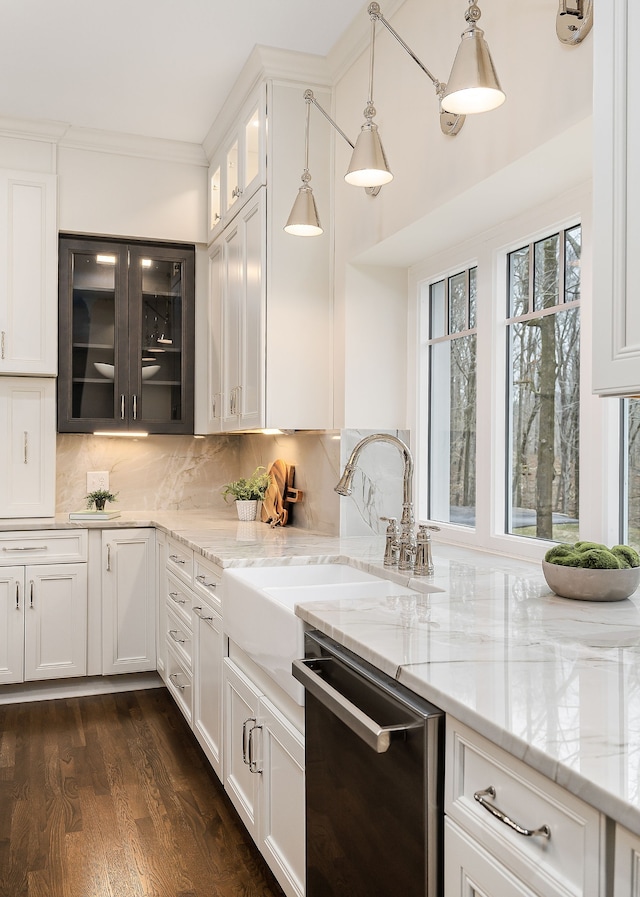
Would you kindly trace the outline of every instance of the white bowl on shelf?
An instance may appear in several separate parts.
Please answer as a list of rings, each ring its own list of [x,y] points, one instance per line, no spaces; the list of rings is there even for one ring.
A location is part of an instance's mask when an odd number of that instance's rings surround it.
[[[94,362],[94,366],[98,372],[106,378],[110,380],[114,380],[114,365],[112,364]],[[153,364],[151,365],[143,366],[141,371],[142,381],[147,380],[154,376],[160,369],[160,364]]]

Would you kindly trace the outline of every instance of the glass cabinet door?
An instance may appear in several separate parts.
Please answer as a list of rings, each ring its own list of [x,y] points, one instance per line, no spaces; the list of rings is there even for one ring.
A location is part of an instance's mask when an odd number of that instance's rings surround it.
[[[130,252],[130,296],[136,297],[137,307],[130,303],[130,331],[138,337],[131,345],[131,386],[134,402],[132,409],[132,420],[144,423],[144,428],[164,425],[162,432],[178,431],[190,414],[193,392],[188,383],[187,371],[190,367],[185,344],[185,327],[189,330],[185,308],[185,290],[192,290],[193,269],[183,250],[151,246],[134,246]]]
[[[193,333],[194,251],[189,247],[98,242],[94,239],[60,237],[60,313],[58,403],[58,432],[93,432],[97,430],[141,430],[158,433],[193,433]]]
[[[126,386],[122,381],[122,360],[118,353],[120,341],[117,331],[127,325],[120,318],[121,294],[126,291],[127,265],[126,249],[118,245],[93,246],[81,240],[66,240],[60,256],[60,287],[68,299],[60,314],[60,384],[64,383],[64,389],[59,388],[59,402],[61,414],[77,422],[75,432],[89,432],[99,427],[99,422],[112,425],[120,415],[118,397],[125,392]]]

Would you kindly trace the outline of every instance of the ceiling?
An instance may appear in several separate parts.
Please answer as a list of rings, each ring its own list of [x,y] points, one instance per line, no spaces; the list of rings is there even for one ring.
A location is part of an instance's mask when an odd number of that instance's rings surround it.
[[[89,0],[0,0],[0,26],[4,35],[1,59],[0,116],[56,121],[75,126],[201,143],[255,44],[326,55],[357,14],[367,15],[362,0],[323,0],[319,6],[309,0],[112,0],[107,5]]]

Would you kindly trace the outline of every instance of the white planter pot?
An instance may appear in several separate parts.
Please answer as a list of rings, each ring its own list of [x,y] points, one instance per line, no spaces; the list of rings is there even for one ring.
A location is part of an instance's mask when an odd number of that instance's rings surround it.
[[[244,521],[253,521],[256,519],[258,502],[257,500],[235,500],[236,507],[239,520]]]

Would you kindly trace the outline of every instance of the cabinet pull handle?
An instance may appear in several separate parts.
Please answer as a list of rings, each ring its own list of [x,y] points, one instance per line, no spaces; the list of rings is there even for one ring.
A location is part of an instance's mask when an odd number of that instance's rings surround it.
[[[1,359],[5,361],[5,348],[6,334],[3,329],[0,336],[0,351]]]
[[[30,579],[30,608],[33,609],[34,605],[34,581]]]
[[[249,730],[248,749],[248,765],[251,773],[256,774],[261,774],[262,772],[258,765],[258,761],[255,760],[253,756],[253,738],[254,732],[262,729],[262,726],[254,726]]]
[[[134,420],[137,420],[137,395],[134,394],[132,397],[132,401],[133,417]]]
[[[179,593],[175,592],[169,592],[169,596],[174,602],[178,604],[183,605],[186,603],[186,599],[182,598],[183,599],[179,598]]]
[[[12,547],[2,547],[3,552],[29,551],[46,551],[48,547],[46,546],[16,546]]]
[[[19,601],[19,584],[20,583],[16,582],[16,610],[20,610]]]
[[[28,431],[24,431],[24,465],[28,464]]]
[[[178,677],[178,673],[171,673],[169,676],[170,681],[174,684],[175,687],[182,691],[186,690],[186,685],[182,685],[177,681]]]
[[[109,572],[111,571],[111,545],[109,542],[107,545],[106,569],[108,573]]]
[[[214,589],[216,588],[217,584],[216,582],[206,582],[206,578],[204,574],[196,575],[196,580],[200,583],[207,588]]]
[[[169,634],[174,641],[178,643],[183,644],[187,641],[186,640],[185,638],[179,638],[178,636],[180,631],[176,630],[169,630]]]
[[[550,840],[551,832],[549,826],[545,824],[535,829],[528,829],[521,826],[515,822],[501,810],[486,800],[487,796],[495,800],[496,794],[496,789],[491,785],[485,789],[474,792],[475,800],[501,822],[519,834],[527,837],[540,836]]]
[[[184,559],[174,554],[170,555],[169,554],[169,559],[173,561],[174,563],[183,565],[187,562]]]
[[[121,420],[125,420],[125,412],[126,408],[125,403],[125,395],[121,393],[120,400],[120,412]]]
[[[247,725],[250,723],[256,724],[256,718],[249,718],[244,721],[242,729],[242,747],[243,763],[249,766],[249,762],[247,754],[248,739],[247,730]]]
[[[198,618],[205,622],[213,621],[213,616],[205,616],[202,610],[202,606],[194,606],[193,609],[194,612]]]

